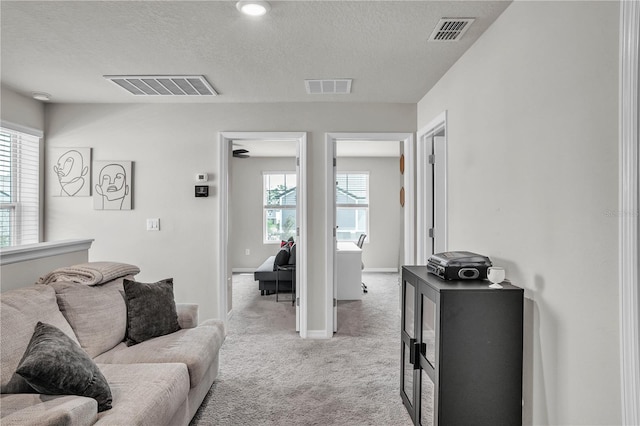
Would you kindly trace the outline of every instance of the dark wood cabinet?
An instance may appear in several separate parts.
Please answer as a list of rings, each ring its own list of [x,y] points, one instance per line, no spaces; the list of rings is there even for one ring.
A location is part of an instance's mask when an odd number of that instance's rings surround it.
[[[402,266],[401,397],[415,424],[428,425],[491,425],[520,425],[522,421],[523,290],[506,282],[502,283],[503,289],[491,289],[488,280],[445,281],[427,272],[426,266]]]

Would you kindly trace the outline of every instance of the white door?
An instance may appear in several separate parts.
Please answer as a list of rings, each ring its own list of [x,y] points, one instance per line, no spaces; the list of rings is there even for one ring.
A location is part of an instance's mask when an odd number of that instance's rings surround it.
[[[333,266],[334,264],[333,273],[333,332],[337,332],[337,296],[338,292],[337,285],[337,205],[336,201],[337,171],[337,157],[336,140],[333,140],[333,181],[331,198],[333,201],[333,221],[334,225],[333,234]]]
[[[429,133],[418,138],[417,187],[417,264],[426,264],[428,257],[432,254],[447,251],[447,224],[446,213],[447,209],[446,188],[446,137],[439,134]]]
[[[433,171],[433,184],[432,189],[433,205],[432,240],[433,244],[432,253],[440,253],[446,251],[446,187],[445,183],[446,173],[446,152],[445,137],[441,136],[433,136],[433,155],[434,160],[432,165]]]
[[[300,272],[301,268],[297,267],[294,272],[295,278],[295,296],[296,326],[296,331],[300,332]],[[300,200],[300,197],[296,197],[296,258],[296,264],[298,264],[300,244],[300,223],[302,223]],[[298,195],[300,194],[301,180],[300,160],[301,156],[300,149],[301,149],[300,144],[297,144],[296,153],[296,190]]]

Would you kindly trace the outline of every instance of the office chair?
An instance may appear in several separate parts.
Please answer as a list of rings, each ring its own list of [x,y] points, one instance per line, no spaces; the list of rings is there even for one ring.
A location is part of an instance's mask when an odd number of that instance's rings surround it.
[[[366,234],[361,234],[358,240],[357,245],[360,249],[362,249],[364,242],[367,236]],[[363,292],[366,293],[368,292],[367,286],[366,286],[363,281],[361,284]],[[362,262],[361,262],[361,268],[363,271],[364,267],[364,263]]]

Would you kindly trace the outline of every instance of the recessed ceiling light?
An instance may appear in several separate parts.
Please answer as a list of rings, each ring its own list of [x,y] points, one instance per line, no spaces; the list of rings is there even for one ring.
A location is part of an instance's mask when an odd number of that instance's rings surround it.
[[[252,16],[261,16],[267,13],[270,9],[270,4],[265,1],[256,0],[252,1],[238,1],[236,4],[236,8],[241,12],[247,15]]]
[[[48,101],[51,99],[51,95],[43,92],[33,92],[32,95],[33,98],[40,101]]]

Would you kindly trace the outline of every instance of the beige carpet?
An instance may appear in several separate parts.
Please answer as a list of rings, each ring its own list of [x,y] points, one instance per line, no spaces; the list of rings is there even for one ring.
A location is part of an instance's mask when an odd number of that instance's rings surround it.
[[[220,352],[221,360],[220,374],[191,423],[192,426],[215,425],[412,425],[411,420],[402,403],[399,393],[400,314],[398,300],[398,274],[366,274],[362,275],[370,290],[361,301],[345,301],[338,304],[339,330],[331,340],[301,340],[295,330],[295,312],[290,302],[275,302],[275,296],[261,296],[252,275],[234,275],[234,312],[229,324],[228,335]]]

